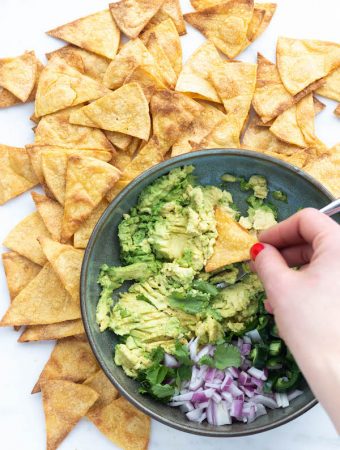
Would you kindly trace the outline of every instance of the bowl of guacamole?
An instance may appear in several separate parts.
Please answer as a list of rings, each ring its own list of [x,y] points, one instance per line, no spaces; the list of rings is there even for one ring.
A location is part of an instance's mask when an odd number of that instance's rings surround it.
[[[265,293],[261,281],[249,268],[247,251],[241,250],[245,240],[255,241],[258,233],[306,206],[321,207],[333,198],[325,189],[299,169],[261,154],[238,150],[209,150],[192,153],[168,160],[148,170],[127,186],[109,206],[97,224],[85,253],[81,279],[81,298],[83,319],[87,336],[100,365],[113,384],[136,406],[157,420],[180,430],[208,436],[237,436],[261,432],[289,421],[311,408],[316,402],[289,350],[280,338],[273,318],[264,308]],[[231,230],[224,240],[233,240],[231,254],[216,263],[216,255],[221,244],[221,226],[218,217],[228,219],[222,229]]]

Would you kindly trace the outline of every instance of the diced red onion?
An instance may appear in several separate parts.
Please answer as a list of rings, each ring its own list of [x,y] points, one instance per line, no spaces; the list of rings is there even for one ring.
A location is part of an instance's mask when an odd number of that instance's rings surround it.
[[[217,403],[221,402],[222,398],[221,395],[220,395],[216,392],[214,392],[214,393],[211,398],[211,399]]]
[[[240,389],[243,391],[246,396],[250,398],[254,396],[255,394],[255,390],[254,388],[250,386],[248,387],[244,386],[240,386]]]
[[[191,402],[188,401],[184,402],[181,406],[180,404],[180,408],[183,413],[186,413],[194,410],[195,408],[193,404]]]
[[[267,381],[267,377],[264,371],[261,370],[254,367],[250,367],[252,368],[248,369],[248,374],[257,379],[265,381],[266,379]]]
[[[243,342],[246,344],[251,344],[251,340],[249,336],[245,335],[244,337],[243,335]]]
[[[188,345],[190,356],[191,360],[196,361],[197,350],[199,339],[198,337],[193,340],[190,341]]]
[[[299,396],[303,394],[303,391],[297,389],[293,391],[292,390],[289,394],[288,392],[288,400],[291,401],[298,397]]]
[[[215,425],[218,426],[230,424],[232,423],[228,407],[228,404],[224,401],[222,401],[216,405],[215,418]]]
[[[231,393],[227,392],[222,392],[221,394],[222,398],[226,401],[231,405],[232,401],[233,401],[233,397]]]
[[[269,409],[274,409],[278,408],[278,405],[276,401],[272,398],[268,396],[262,395],[254,395],[256,396],[252,397],[252,402],[257,404],[258,403],[262,404],[266,407],[271,408]]]
[[[243,371],[242,371],[239,376],[238,378],[238,382],[241,386],[242,385],[250,384],[251,378],[251,376],[245,372]]]
[[[197,422],[201,423],[206,417],[206,413],[199,409],[195,409],[191,411],[187,413],[186,412],[186,417],[191,421]]]
[[[246,333],[246,337],[247,336],[251,339],[251,343],[263,343],[262,337],[261,336],[257,329],[255,329]]]
[[[191,401],[193,394],[193,392],[187,392],[189,393],[180,394],[172,397],[172,401],[174,402],[178,402]]]
[[[211,345],[206,345],[197,353],[196,358],[197,363],[203,356],[210,355],[213,351],[213,346]]]
[[[226,373],[225,377],[221,384],[220,388],[223,392],[225,390],[232,384],[233,380],[232,376],[228,373]]]
[[[225,376],[225,372],[221,370],[217,369],[215,375],[215,379],[222,380],[223,380]]]
[[[244,403],[243,400],[239,400],[235,399],[232,402],[230,412],[230,414],[232,417],[239,418],[242,416],[243,404]]]
[[[205,385],[205,387],[214,389],[215,390],[220,390],[221,384],[222,383],[212,383],[206,382]]]
[[[280,407],[285,408],[289,406],[289,402],[288,397],[286,393],[275,393],[275,399],[277,403],[278,407]]]
[[[241,350],[240,348],[241,354],[241,355],[245,356],[249,354],[251,350],[251,344],[245,343],[242,346]]]
[[[264,405],[260,403],[258,404],[256,404],[256,418],[267,414],[267,411]]]
[[[200,391],[202,392],[194,392],[192,396],[191,401],[195,403],[200,403],[205,402],[209,399],[208,398],[205,394],[204,391]]]
[[[164,358],[164,365],[169,368],[175,368],[179,367],[180,364],[179,363],[174,356],[171,355],[167,353],[165,353]]]
[[[209,367],[205,374],[204,378],[206,382],[211,382],[215,377],[216,369],[214,368]]]
[[[206,410],[207,418],[208,423],[214,425],[215,425],[216,421],[216,403],[212,401],[210,401],[208,406]]]
[[[229,392],[235,397],[239,395],[242,395],[242,391],[234,384],[231,384],[228,388],[228,392]]]
[[[227,369],[230,374],[231,374],[233,378],[238,378],[240,372],[237,368],[233,367],[231,367]]]

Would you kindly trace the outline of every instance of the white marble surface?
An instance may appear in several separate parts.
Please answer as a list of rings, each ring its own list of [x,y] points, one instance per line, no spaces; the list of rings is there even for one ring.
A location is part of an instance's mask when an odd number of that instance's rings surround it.
[[[0,449],[5,450],[39,450],[44,448],[45,442],[44,421],[40,394],[30,395],[31,390],[52,349],[53,343],[17,344],[17,332],[9,329],[0,329]],[[339,448],[339,441],[333,428],[323,409],[318,405],[303,416],[284,426],[260,435],[222,440],[209,438],[202,438],[179,432],[153,421],[150,450],[186,450],[193,447],[198,450],[219,449],[243,450],[250,447],[254,450],[330,450]],[[0,0],[0,57],[20,54],[25,50],[35,49],[39,57],[44,58],[44,53],[58,48],[62,43],[44,35],[44,31],[66,22],[106,7],[108,1],[102,0]],[[278,9],[269,28],[239,59],[255,61],[256,51],[261,51],[266,57],[274,59],[276,38],[281,34],[292,37],[339,40],[340,0],[277,0]],[[31,123],[29,117],[33,110],[32,104],[0,111],[0,143],[21,147],[32,141]],[[61,450],[111,449],[116,448],[99,433],[91,423],[83,420],[76,427],[60,447]],[[34,208],[28,193],[0,208],[0,243],[4,239],[10,229]],[[330,146],[340,141],[339,122],[332,113],[336,102],[326,101],[328,108],[318,115],[316,122],[317,134]],[[188,26],[188,34],[182,38],[185,60],[202,41],[203,37]],[[4,313],[8,304],[8,296],[2,266],[0,272],[0,316]],[[191,8],[188,0],[182,0],[183,10],[187,13]]]

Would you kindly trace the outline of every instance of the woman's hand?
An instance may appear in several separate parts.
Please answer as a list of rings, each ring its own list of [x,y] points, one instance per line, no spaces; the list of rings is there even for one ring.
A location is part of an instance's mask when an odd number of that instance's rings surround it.
[[[326,409],[340,433],[340,226],[330,218],[314,209],[309,208],[299,212],[288,219],[265,231],[259,237],[261,244],[255,244],[251,252],[254,261],[253,267],[263,282],[267,297],[266,307],[275,317],[281,337],[285,340],[316,396]],[[290,267],[302,266],[298,272]]]

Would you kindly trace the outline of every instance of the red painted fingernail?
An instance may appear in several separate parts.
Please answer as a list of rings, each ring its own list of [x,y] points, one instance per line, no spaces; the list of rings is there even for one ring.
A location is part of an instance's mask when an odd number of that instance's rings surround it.
[[[255,261],[256,258],[259,253],[265,248],[263,244],[261,243],[257,243],[253,245],[250,250],[250,255],[252,260]]]

